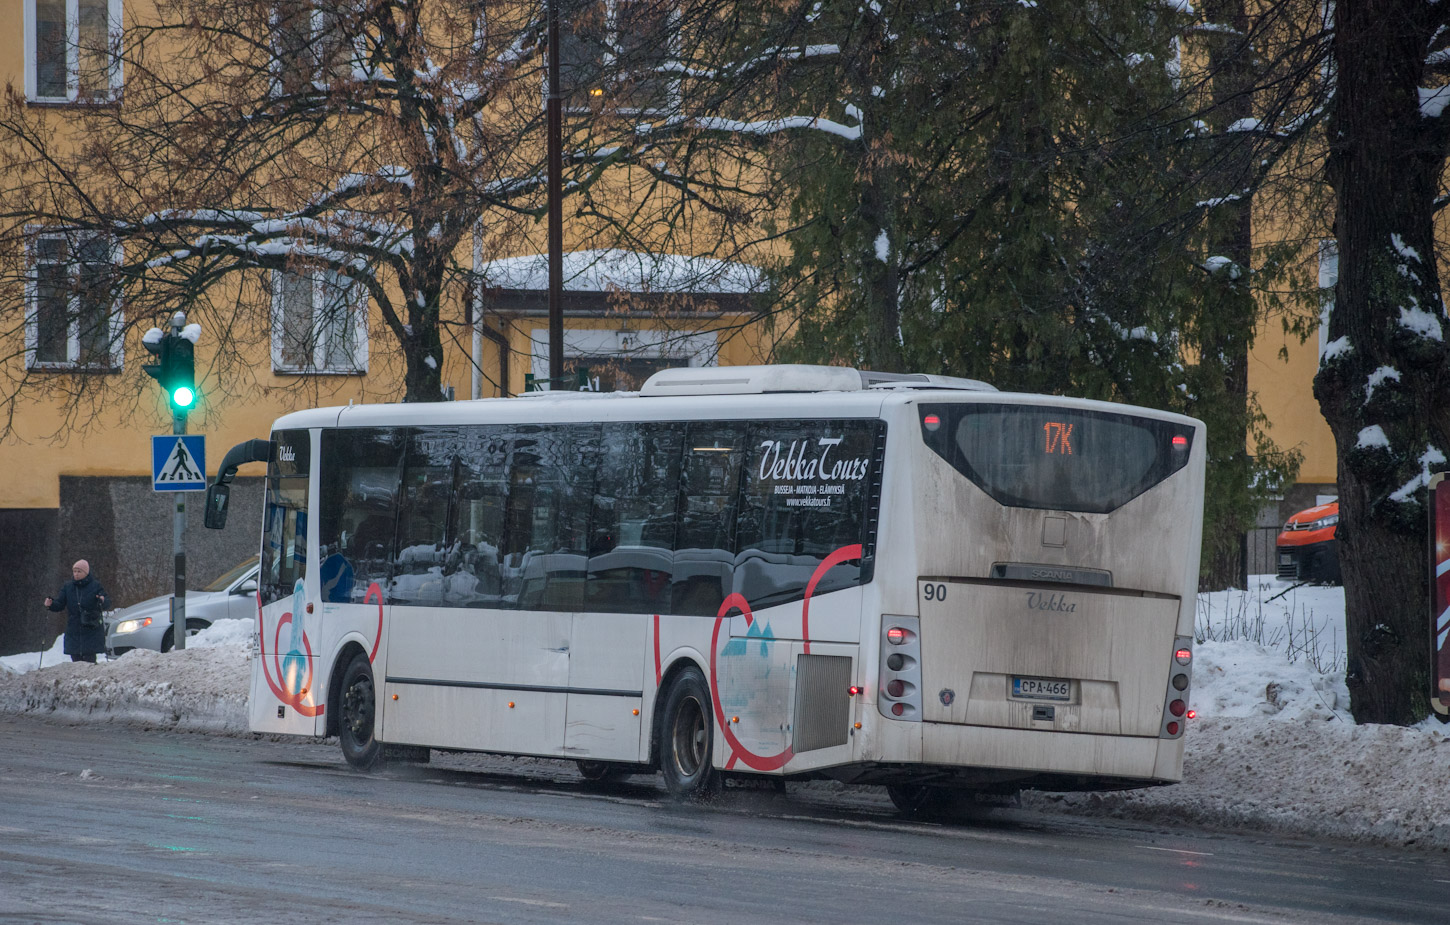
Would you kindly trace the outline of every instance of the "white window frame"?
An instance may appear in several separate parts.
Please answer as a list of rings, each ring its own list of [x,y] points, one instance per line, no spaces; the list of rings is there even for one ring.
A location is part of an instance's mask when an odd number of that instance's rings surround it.
[[[351,280],[354,335],[353,363],[349,366],[328,366],[323,361],[327,358],[328,341],[325,329],[329,323],[326,313],[326,271],[314,268],[298,273],[287,271],[272,271],[270,280],[271,302],[271,352],[273,373],[300,375],[365,375],[368,371],[368,322],[369,298],[366,286],[356,280]],[[312,307],[311,331],[313,340],[312,363],[302,368],[284,362],[285,308],[283,293],[283,278],[288,274],[296,276],[305,275],[311,281]]]
[[[26,245],[27,269],[25,280],[25,367],[30,370],[79,371],[119,371],[123,368],[124,352],[123,335],[125,323],[122,299],[118,293],[112,301],[108,316],[108,343],[107,362],[102,365],[81,362],[80,315],[79,295],[71,294],[66,301],[67,333],[66,360],[38,360],[39,338],[39,262],[36,250],[36,243],[43,238],[74,240],[78,234],[32,226],[27,228]],[[122,261],[122,248],[118,242],[113,242],[110,251],[111,264],[118,267]],[[71,267],[67,275],[73,277],[77,267]],[[80,237],[98,237],[92,234]]]
[[[1329,321],[1334,305],[1334,290],[1337,284],[1339,275],[1339,257],[1336,239],[1324,239],[1319,244],[1317,266],[1317,285],[1320,292],[1321,303],[1319,312],[1318,335],[1318,357],[1322,362],[1328,343]]]
[[[25,84],[26,99],[33,103],[68,104],[99,99],[112,101],[119,96],[124,82],[122,45],[123,35],[122,20],[123,0],[107,0],[107,21],[108,42],[112,51],[109,70],[107,92],[101,97],[81,97],[79,83],[79,0],[66,0],[66,93],[62,96],[41,96],[37,61],[38,49],[36,0],[23,0]]]
[[[566,360],[591,357],[660,358],[683,359],[688,367],[712,367],[717,365],[720,346],[718,335],[713,332],[690,333],[665,329],[621,330],[573,329],[564,331],[564,354]],[[531,347],[531,371],[536,382],[545,382],[549,379],[550,360],[549,331],[548,327],[534,327],[529,332]]]
[[[613,62],[613,50],[620,47],[618,23],[618,9],[621,3],[627,3],[633,0],[596,0],[605,5],[606,22],[604,43],[607,49],[601,62],[606,71]],[[622,107],[614,111],[622,115],[639,116],[656,115],[678,110],[681,100],[681,80],[678,75],[668,79],[667,102],[664,108],[644,107]],[[678,29],[680,22],[680,11],[676,8],[670,11],[671,26],[670,45],[665,55],[665,60],[678,60],[679,40]],[[592,110],[587,106],[569,105],[568,87],[560,87],[566,92],[561,110],[568,114],[589,114]],[[543,73],[543,99],[547,103],[548,89],[547,67]],[[649,0],[637,0],[637,2],[649,2]]]
[[[317,44],[323,31],[329,26],[327,16],[329,8],[317,0],[294,0],[310,6],[310,31],[304,42],[309,54],[314,59],[310,61],[306,81],[317,89],[326,89],[328,69],[337,65],[318,60],[319,53],[327,51]],[[283,47],[280,29],[281,4],[273,3],[270,12],[270,41],[274,54],[271,66],[273,81],[272,91],[274,95],[284,94],[284,72],[286,51]],[[350,68],[359,53],[349,40],[340,43],[346,53],[342,66]]]

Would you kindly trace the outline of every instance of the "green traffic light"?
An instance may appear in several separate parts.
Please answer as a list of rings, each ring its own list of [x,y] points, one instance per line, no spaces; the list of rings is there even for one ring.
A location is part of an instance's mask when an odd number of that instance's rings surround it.
[[[188,408],[194,403],[195,395],[193,389],[182,386],[173,391],[172,400],[177,407]]]

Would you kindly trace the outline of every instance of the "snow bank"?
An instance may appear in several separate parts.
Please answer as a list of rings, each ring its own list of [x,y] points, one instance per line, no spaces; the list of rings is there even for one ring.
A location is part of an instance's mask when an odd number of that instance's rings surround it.
[[[251,675],[246,646],[251,620],[220,620],[188,641],[186,651],[165,653],[136,649],[108,662],[103,655],[97,664],[73,663],[63,653],[62,637],[46,652],[0,658],[0,711],[42,713],[79,722],[124,722],[229,734],[247,731],[246,704]]]

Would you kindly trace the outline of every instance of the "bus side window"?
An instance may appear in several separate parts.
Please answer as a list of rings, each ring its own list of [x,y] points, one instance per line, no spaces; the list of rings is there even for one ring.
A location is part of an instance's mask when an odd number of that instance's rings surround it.
[[[672,564],[683,427],[677,424],[610,423],[603,426],[598,478],[591,515],[585,610],[625,613],[670,613]]]
[[[467,428],[466,448],[460,457],[450,531],[458,538],[460,558],[459,573],[454,576],[453,586],[463,594],[455,601],[461,606],[497,608],[507,606],[502,599],[501,556],[508,491],[504,475],[508,443],[500,429],[495,427]],[[471,581],[471,589],[464,586]]]
[[[722,602],[733,591],[734,533],[739,498],[740,470],[747,430],[744,424],[697,423],[688,425],[683,453],[678,506],[679,515],[672,572],[672,613],[715,617]]]
[[[365,429],[324,430],[322,437],[319,538],[322,561],[319,570],[322,598],[330,603],[361,602],[372,583],[388,588],[403,442],[402,429]]]
[[[450,538],[447,534],[448,513],[456,475],[455,451],[459,445],[456,428],[420,428],[411,435],[404,465],[390,599],[398,603],[442,605],[448,602],[447,586],[450,572],[456,568],[456,556],[450,556]]]
[[[876,421],[763,422],[752,427],[743,480],[735,562],[735,588],[757,608],[802,599],[809,580],[824,559],[839,548],[865,542],[866,513],[873,482],[870,476],[878,425]],[[852,561],[836,565],[821,577],[814,593],[823,593],[858,584],[862,563]]]
[[[518,425],[512,429],[505,478],[507,493],[500,569],[505,607],[512,604],[522,610],[575,611],[583,609],[590,503],[593,494],[600,426],[596,425],[555,426]]]

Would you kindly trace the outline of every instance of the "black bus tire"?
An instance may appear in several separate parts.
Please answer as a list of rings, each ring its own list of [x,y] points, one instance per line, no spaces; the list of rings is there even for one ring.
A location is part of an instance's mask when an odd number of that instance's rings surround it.
[[[714,725],[709,688],[701,672],[693,666],[684,670],[672,683],[664,699],[660,740],[660,767],[667,790],[678,800],[708,798],[718,788],[719,776],[713,767]]]
[[[376,694],[373,674],[367,657],[358,651],[345,668],[340,689],[338,727],[340,745],[345,759],[351,766],[359,770],[370,770],[378,765],[382,756],[382,744],[375,738],[376,718]]]

